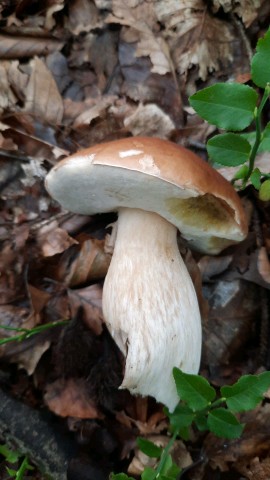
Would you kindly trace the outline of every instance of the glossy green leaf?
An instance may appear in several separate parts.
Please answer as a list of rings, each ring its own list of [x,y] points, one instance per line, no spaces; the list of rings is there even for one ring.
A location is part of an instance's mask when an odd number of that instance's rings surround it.
[[[164,464],[163,464],[161,469],[158,474],[157,478],[161,480],[161,479],[166,480],[175,480],[181,469],[173,462],[172,457],[169,453],[166,458]]]
[[[170,413],[168,410],[166,413],[170,421],[170,425],[175,429],[177,428],[177,429],[185,427],[189,427],[191,425],[194,418],[194,412],[187,405],[183,405],[181,402],[175,409],[173,413]]]
[[[6,444],[2,444],[1,446],[0,444],[0,453],[4,458],[5,456],[6,461],[10,463],[14,463],[18,461],[22,454],[17,451],[11,450]]]
[[[197,414],[195,420],[194,420],[196,425],[198,429],[198,430],[202,432],[207,430],[208,427],[207,422],[207,416],[204,414]]]
[[[188,374],[183,372],[177,368],[173,368],[173,374],[176,385],[177,391],[180,398],[185,401],[190,408],[194,411],[200,410],[208,406],[211,401],[215,398],[216,394],[215,390],[209,383],[206,379],[198,375]]]
[[[249,142],[241,136],[233,133],[227,133],[225,134],[217,135],[209,140],[207,144],[207,148],[208,154],[211,160],[222,165],[227,166],[239,166],[248,161],[251,149],[251,146]]]
[[[163,449],[152,442],[146,439],[139,437],[137,439],[137,444],[140,450],[148,456],[152,458],[158,458],[161,456]]]
[[[236,412],[251,410],[262,400],[263,394],[270,386],[270,372],[264,372],[259,375],[246,375],[241,377],[234,385],[230,386],[225,386],[221,387],[221,394],[226,400],[227,405],[230,410]]]
[[[254,118],[254,112],[258,98],[257,92],[252,88],[246,85],[234,83],[219,83],[199,91],[190,97],[190,103],[197,113],[211,124],[213,124],[220,128],[235,131],[242,130],[250,125],[250,124]]]
[[[262,175],[260,170],[258,169],[260,168],[255,168],[251,175],[250,176],[250,180],[253,186],[258,190],[260,189],[261,183],[261,175]]]
[[[123,473],[119,473],[117,474],[111,473],[110,476],[110,480],[136,480],[132,477],[129,477],[129,476]]]
[[[265,35],[258,41],[256,49],[256,53],[253,57],[251,63],[251,74],[253,82],[258,86],[264,88],[269,81],[270,83],[270,64],[269,60],[270,56],[270,30],[269,28]]]
[[[235,180],[245,179],[248,173],[249,169],[247,165],[245,163],[235,174],[233,178]]]
[[[266,180],[265,180],[262,184],[259,191],[259,196],[260,200],[265,201],[269,201],[270,199],[270,179]]]
[[[218,408],[211,411],[208,416],[207,422],[209,430],[217,436],[223,438],[232,439],[239,438],[243,430],[244,426],[240,424],[236,417],[230,412],[224,408]]]
[[[144,480],[154,480],[156,477],[156,472],[153,468],[147,467],[146,467],[143,472],[141,476],[141,479]]]

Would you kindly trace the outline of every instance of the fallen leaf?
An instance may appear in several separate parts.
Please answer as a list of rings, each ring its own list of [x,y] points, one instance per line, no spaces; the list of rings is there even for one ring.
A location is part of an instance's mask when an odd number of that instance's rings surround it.
[[[84,323],[97,335],[100,335],[103,329],[102,302],[102,288],[97,284],[80,289],[73,290],[69,289],[68,294],[70,304],[71,312],[71,317],[76,317],[79,309],[81,309]]]
[[[63,102],[55,81],[51,73],[42,60],[37,57],[30,61],[31,73],[30,78],[25,93],[25,112],[30,113],[38,119],[41,118],[43,122],[46,122],[53,125],[61,123],[63,115]]]
[[[99,412],[87,393],[83,380],[75,379],[70,379],[66,380],[62,379],[58,379],[58,380],[46,386],[46,392],[44,396],[44,400],[49,409],[57,415],[64,417],[87,418],[87,419],[102,418],[101,412]]]
[[[144,105],[140,104],[137,108],[134,113],[125,118],[124,123],[125,127],[131,132],[133,136],[139,135],[138,136],[143,135],[168,139],[175,128],[175,126],[169,115],[165,114],[156,104],[150,104]]]
[[[32,57],[36,55],[44,55],[52,52],[56,50],[60,50],[63,46],[63,42],[59,40],[55,39],[51,37],[43,37],[18,36],[14,36],[0,34],[0,55],[1,59],[16,59],[21,58]]]
[[[79,235],[76,240],[80,243],[68,249],[61,257],[56,267],[53,267],[53,275],[58,281],[62,281],[67,285],[71,287],[75,287],[81,284],[105,278],[111,259],[111,255],[104,252],[104,241],[93,238],[86,235]]]
[[[220,9],[218,8],[222,7],[225,13],[230,12],[235,14],[239,16],[242,20],[242,21],[247,29],[251,24],[258,16],[258,11],[264,3],[264,0],[243,0],[240,2],[235,2],[231,0],[213,0],[213,12],[215,13]]]
[[[67,232],[57,226],[57,221],[51,223],[47,226],[41,228],[37,236],[37,242],[39,246],[44,257],[49,257],[55,255],[64,251],[71,246],[78,243],[76,240],[69,236]]]
[[[93,2],[88,0],[76,0],[69,4],[68,18],[65,25],[67,29],[71,31],[74,35],[78,35],[84,32],[88,32],[99,26],[99,21],[98,12],[97,8]]]

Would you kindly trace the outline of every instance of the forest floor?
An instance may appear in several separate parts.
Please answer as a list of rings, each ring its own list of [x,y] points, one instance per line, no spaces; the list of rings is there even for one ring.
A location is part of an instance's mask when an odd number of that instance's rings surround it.
[[[5,343],[0,348],[0,443],[20,450],[37,468],[27,473],[24,478],[42,479],[49,475],[55,480],[106,480],[112,470],[138,476],[149,460],[136,449],[136,437],[167,439],[167,422],[162,406],[150,398],[133,397],[127,392],[118,389],[122,376],[122,358],[104,325],[102,313],[102,284],[112,256],[103,248],[107,227],[116,218],[111,214],[89,217],[66,212],[45,192],[44,181],[46,174],[61,159],[78,150],[101,142],[139,135],[169,139],[190,149],[207,160],[206,141],[217,129],[199,118],[189,104],[188,98],[199,89],[221,81],[250,82],[250,58],[258,40],[270,25],[270,5],[268,0],[244,0],[240,2],[227,0],[46,0],[5,0],[0,3],[0,241],[0,319],[2,339],[18,335],[17,329],[38,329],[44,325],[52,326],[30,337]],[[201,373],[216,387],[234,382],[242,375],[270,369],[269,291],[270,287],[270,203],[260,201],[255,190],[249,185],[240,195],[250,220],[249,233],[245,241],[215,256],[199,255],[183,247],[184,257],[199,286],[204,322],[204,337]],[[183,471],[181,478],[196,480],[270,480],[270,404],[267,399],[254,410],[240,416],[246,427],[240,439],[227,441],[194,430],[188,443],[179,441],[175,455]],[[5,457],[1,456],[0,479],[8,479]],[[260,156],[260,164],[269,163],[270,153]],[[221,173],[231,180],[231,170],[224,168]],[[263,120],[266,124],[270,116],[269,106]]]

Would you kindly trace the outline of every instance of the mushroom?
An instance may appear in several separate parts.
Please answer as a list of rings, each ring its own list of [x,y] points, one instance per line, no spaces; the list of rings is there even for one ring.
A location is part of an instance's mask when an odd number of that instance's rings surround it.
[[[191,247],[205,253],[216,254],[226,247],[245,238],[247,231],[247,223],[239,197],[231,185],[212,167],[190,151],[171,142],[157,138],[133,137],[101,144],[81,151],[61,161],[51,170],[46,179],[46,186],[49,192],[64,208],[76,213],[89,215],[114,211],[118,212],[117,230],[113,256],[105,279],[103,293],[103,312],[107,328],[126,358],[124,378],[120,388],[127,388],[131,393],[152,396],[173,411],[179,400],[171,370],[176,366],[188,373],[198,373],[201,354],[201,322],[197,298],[192,282],[179,252],[177,241],[177,229]]]

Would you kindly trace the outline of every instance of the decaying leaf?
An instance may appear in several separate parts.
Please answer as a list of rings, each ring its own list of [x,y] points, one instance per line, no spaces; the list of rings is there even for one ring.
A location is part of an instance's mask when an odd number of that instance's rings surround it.
[[[32,70],[25,94],[25,112],[31,113],[33,115],[37,118],[41,118],[46,122],[53,125],[58,124],[61,122],[63,115],[63,102],[54,79],[50,72],[42,60],[36,57],[30,62],[30,65]]]
[[[221,6],[225,13],[230,12],[236,14],[241,18],[244,25],[248,28],[257,16],[259,8],[264,4],[264,0],[243,0],[235,2],[232,0],[212,0],[213,6],[213,12],[217,12]]]
[[[93,285],[81,289],[69,290],[68,293],[72,317],[75,317],[80,308],[82,313],[84,323],[93,331],[98,335],[102,332],[102,325],[103,321],[101,299],[102,301],[102,291],[100,285]]]
[[[125,127],[135,136],[138,135],[138,136],[142,135],[154,137],[165,138],[163,139],[169,138],[171,134],[175,128],[175,126],[169,115],[165,114],[156,104],[149,104],[145,105],[140,104],[133,114],[125,118],[124,123]]]
[[[99,26],[98,16],[98,12],[97,8],[93,2],[88,0],[76,0],[69,4],[69,12],[68,19],[66,22],[66,26],[74,35],[78,35],[83,32],[88,32],[93,29]]]
[[[44,400],[49,409],[61,417],[74,417],[82,419],[85,418],[89,419],[100,418],[103,417],[89,397],[85,388],[84,381],[79,379],[70,379],[66,380],[62,379],[47,385]]]
[[[25,36],[11,36],[0,34],[0,59],[16,59],[21,58],[32,57],[35,55],[42,55],[47,54],[56,50],[60,50],[63,46],[63,42],[49,37],[41,38],[43,37],[37,38],[36,36],[33,42],[33,37]]]
[[[86,235],[79,235],[76,239],[79,244],[75,245],[64,253],[55,267],[54,265],[54,277],[58,280],[62,280],[67,285],[71,287],[75,287],[82,284],[96,280],[105,278],[111,259],[111,255],[104,252],[104,241],[92,238]]]
[[[76,240],[69,236],[67,232],[63,229],[59,228],[57,222],[55,221],[46,226],[42,227],[39,232],[37,237],[37,241],[40,248],[44,257],[51,256],[62,252],[71,246],[78,243]]]

